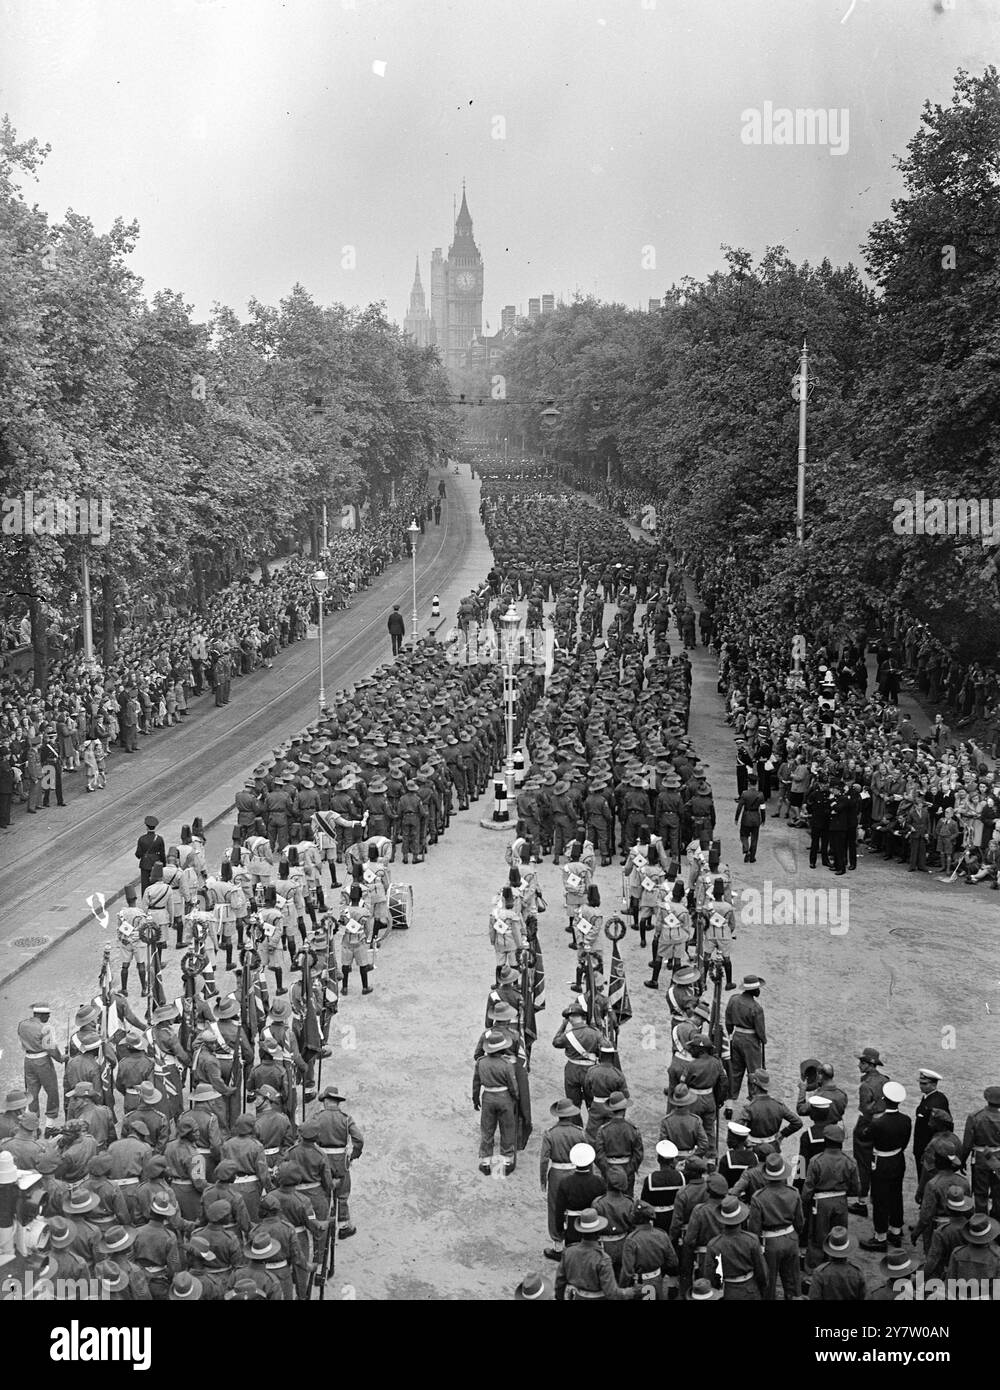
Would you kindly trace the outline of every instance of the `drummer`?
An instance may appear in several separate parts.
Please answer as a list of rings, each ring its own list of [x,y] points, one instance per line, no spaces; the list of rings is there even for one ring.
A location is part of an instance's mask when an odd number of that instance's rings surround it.
[[[386,837],[379,837],[388,847],[388,852],[383,858],[378,844],[371,840],[367,842],[367,858],[363,866],[361,879],[364,900],[372,915],[374,936],[373,943],[376,949],[382,936],[390,929],[389,892],[391,877],[387,861],[392,845]]]

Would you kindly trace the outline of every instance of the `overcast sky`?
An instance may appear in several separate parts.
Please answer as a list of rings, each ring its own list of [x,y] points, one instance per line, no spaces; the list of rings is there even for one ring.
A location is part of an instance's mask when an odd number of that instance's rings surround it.
[[[53,146],[38,186],[27,191],[56,219],[70,206],[105,230],[116,215],[138,219],[142,234],[132,262],[150,294],[163,286],[183,292],[202,317],[217,299],[242,312],[250,296],[274,303],[298,280],[323,302],[385,300],[391,317],[402,319],[418,252],[426,289],[430,251],[451,241],[453,201],[465,177],[474,231],[485,261],[485,317],[495,329],[505,302],[526,309],[529,295],[582,292],[642,305],[684,274],[702,276],[720,264],[720,244],[788,247],[795,259],[859,260],[859,244],[900,187],[892,163],[917,128],[923,99],[947,103],[959,66],[979,72],[1000,54],[1000,0],[286,0],[0,0],[0,103],[19,131]],[[747,145],[743,112],[773,107],[848,111],[845,153],[816,145]],[[356,267],[344,268],[344,247],[355,247]]]

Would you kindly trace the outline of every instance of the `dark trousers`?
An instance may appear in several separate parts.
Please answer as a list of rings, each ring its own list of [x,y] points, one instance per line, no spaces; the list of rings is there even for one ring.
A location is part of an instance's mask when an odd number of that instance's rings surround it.
[[[7,828],[10,824],[10,818],[12,802],[12,794],[3,792],[0,796],[0,827]]]
[[[759,824],[749,825],[744,821],[740,826],[740,835],[741,843],[744,853],[749,855],[751,860],[755,859],[760,830]]]
[[[872,1218],[874,1236],[884,1238],[887,1232],[900,1234],[903,1226],[903,1200],[902,1185],[905,1172],[905,1156],[901,1154],[892,1158],[875,1158],[871,1178]]]
[[[828,840],[829,847],[828,852],[834,867],[838,872],[846,870],[847,858],[847,835],[846,826],[830,830]]]
[[[855,819],[848,821],[847,834],[847,864],[849,869],[856,869],[857,865],[857,853],[858,821]]]
[[[810,829],[810,846],[809,857],[810,867],[816,867],[817,856],[821,856],[821,861],[826,866],[829,862],[829,833],[827,827],[813,824]]]
[[[909,866],[910,870],[918,870],[922,871],[926,869],[926,836],[921,834],[913,834],[910,839]]]
[[[392,656],[398,655],[402,651],[403,645],[403,634],[390,633],[392,648]]]
[[[735,1100],[739,1096],[745,1074],[746,1076],[763,1066],[763,1057],[761,1045],[756,1036],[752,1037],[747,1034],[734,1033],[731,1038],[730,1070],[732,1083],[731,1098]]]
[[[872,1179],[872,1166],[873,1146],[854,1137],[852,1145],[852,1153],[859,1170],[859,1188],[858,1201],[867,1201]]]

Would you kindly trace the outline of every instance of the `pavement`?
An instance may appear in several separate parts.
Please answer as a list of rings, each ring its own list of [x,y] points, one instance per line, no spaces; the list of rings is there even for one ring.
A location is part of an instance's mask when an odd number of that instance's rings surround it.
[[[318,696],[318,642],[303,639],[280,652],[272,667],[233,681],[231,704],[217,709],[210,693],[192,702],[186,720],[140,739],[140,752],[133,757],[116,748],[110,756],[107,789],[87,795],[83,773],[66,776],[66,808],[52,804],[29,821],[21,808],[14,815],[15,830],[0,836],[0,890],[7,918],[0,932],[0,988],[60,940],[86,926],[99,927],[86,899],[99,892],[109,905],[120,899],[124,885],[138,878],[134,847],[146,814],[157,814],[166,844],[178,843],[180,826],[199,814],[209,831],[231,809],[234,795],[257,762],[284,738],[299,731],[316,716]],[[430,626],[432,597],[439,595],[444,615],[455,614],[460,599],[489,566],[489,551],[478,520],[479,484],[447,475],[449,498],[439,528],[431,524],[417,546],[417,609],[423,633]],[[372,587],[355,596],[352,607],[329,615],[324,624],[324,669],[328,694],[370,675],[388,656],[389,640],[384,625],[394,603],[400,603],[409,631],[413,604],[411,561],[405,558],[391,566]],[[210,849],[222,851],[221,836],[210,837]]]
[[[334,1022],[323,1079],[341,1086],[368,1142],[353,1172],[352,1214],[359,1234],[339,1247],[327,1297],[369,1300],[507,1300],[528,1269],[555,1269],[541,1257],[548,1238],[537,1164],[549,1106],[562,1092],[563,1055],[550,1046],[572,983],[574,956],[566,949],[561,874],[545,861],[539,875],[550,908],[540,920],[549,1005],[541,1014],[531,1073],[535,1128],[511,1178],[481,1176],[477,1169],[478,1119],[471,1107],[472,1057],[494,968],[487,928],[490,901],[506,878],[503,837],[478,825],[492,808],[489,794],[455,817],[444,841],[419,865],[393,864],[393,879],[414,886],[413,929],[392,933],[379,955],[372,996],[361,998],[356,982]],[[800,1061],[809,1056],[831,1060],[851,1101],[846,1123],[854,1126],[858,1052],[868,1044],[880,1047],[889,1074],[908,1088],[907,1113],[914,1113],[917,1067],[927,1064],[942,1073],[959,1129],[996,1071],[1000,993],[995,954],[1000,898],[985,888],[950,887],[865,856],[845,879],[808,868],[807,836],[769,818],[761,837],[757,864],[744,866],[732,819],[736,794],[732,736],[716,686],[716,663],[703,647],[692,652],[693,682],[690,731],[714,786],[724,857],[732,866],[737,909],[782,888],[816,887],[831,895],[825,905],[848,912],[846,933],[814,922],[741,924],[734,949],[735,974],[763,973],[772,1091],[794,1108]],[[628,1115],[642,1130],[651,1169],[671,1049],[664,992],[643,989],[648,957],[631,931],[622,946],[634,1016],[621,1031],[621,1056],[635,1099]],[[96,924],[65,939],[4,987],[0,1002],[0,1086],[20,1080],[14,1026],[40,991],[52,997],[57,1032],[96,974],[104,935]],[[172,826],[210,804],[204,784],[219,772],[200,773],[189,761],[177,776],[160,773]],[[481,528],[473,524],[443,605],[446,613],[490,566]],[[260,737],[241,757],[231,755],[220,803],[259,754],[296,723],[275,724],[265,707]],[[618,864],[596,872],[606,910],[616,910],[622,885]],[[83,854],[102,861],[101,843],[122,843],[95,825]],[[208,837],[212,857],[229,841],[229,819]],[[177,952],[166,956],[168,993],[177,993]],[[852,1234],[867,1237],[871,1223],[852,1219]],[[907,1221],[913,1221],[912,1173],[907,1185]],[[861,1254],[870,1279],[877,1276],[876,1258]],[[462,493],[471,508],[477,492],[463,481]]]

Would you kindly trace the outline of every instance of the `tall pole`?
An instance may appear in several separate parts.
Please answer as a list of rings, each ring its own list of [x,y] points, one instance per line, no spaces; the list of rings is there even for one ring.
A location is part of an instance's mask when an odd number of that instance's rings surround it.
[[[324,610],[323,593],[321,592],[316,595],[318,600],[319,678],[319,712],[322,717],[326,707],[324,680],[324,634],[323,630],[324,616]]]
[[[415,648],[417,642],[418,624],[416,577],[416,561],[417,539],[419,528],[414,515],[409,531],[411,546],[412,583],[412,640]]]
[[[799,405],[799,427],[797,489],[796,537],[799,547],[804,546],[805,530],[805,498],[807,443],[808,356],[807,344],[804,336],[800,361],[800,370],[797,384]],[[792,681],[795,690],[800,689],[804,684],[802,669],[803,641],[801,634],[796,633],[794,641]]]
[[[800,361],[800,371],[798,384],[799,396],[799,425],[796,532],[798,545],[804,545],[805,523],[805,499],[808,377],[808,355],[806,341],[804,337]]]
[[[89,563],[86,545],[84,541],[81,564],[82,627],[83,652],[85,661],[93,662],[92,608]]]
[[[327,503],[324,501],[322,505],[322,545],[324,554],[327,551],[329,542],[328,539],[328,518]]]
[[[513,806],[515,795],[514,750],[514,676],[512,660],[512,651],[508,649],[505,666],[506,720],[506,755],[505,778],[508,806]],[[509,638],[509,647],[513,645]]]

